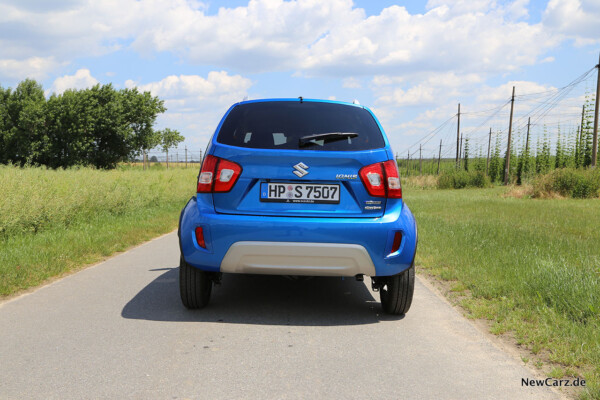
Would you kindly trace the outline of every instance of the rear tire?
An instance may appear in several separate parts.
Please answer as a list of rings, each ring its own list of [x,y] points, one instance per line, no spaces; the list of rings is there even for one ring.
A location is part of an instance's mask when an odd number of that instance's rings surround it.
[[[412,301],[414,291],[415,271],[414,264],[409,269],[399,274],[385,278],[385,284],[380,289],[380,297],[383,310],[388,314],[399,315],[405,314],[410,308]]]
[[[199,309],[205,307],[209,302],[212,289],[212,281],[208,273],[199,269],[190,266],[181,254],[180,259],[179,275],[180,291],[181,300],[184,306],[189,309]]]

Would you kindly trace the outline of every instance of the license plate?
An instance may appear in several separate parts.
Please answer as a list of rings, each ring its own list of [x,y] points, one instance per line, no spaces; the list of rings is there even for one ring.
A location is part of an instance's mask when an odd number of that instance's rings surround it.
[[[340,200],[340,189],[339,184],[317,184],[295,183],[266,183],[261,183],[260,200],[266,202],[303,203],[339,204]]]

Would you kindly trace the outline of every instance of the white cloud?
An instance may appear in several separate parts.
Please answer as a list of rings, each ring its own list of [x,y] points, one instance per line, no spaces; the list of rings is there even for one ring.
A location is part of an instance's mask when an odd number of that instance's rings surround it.
[[[252,85],[252,81],[239,75],[230,75],[224,71],[210,71],[206,78],[196,75],[172,75],[165,78],[160,81],[137,85],[140,90],[145,91],[149,91],[154,95],[170,101],[177,106],[189,106],[191,101],[195,103],[207,101],[206,102],[222,104],[240,101],[246,95],[248,90]],[[136,85],[133,81],[129,80],[125,83],[127,88]]]
[[[54,70],[61,65],[55,61],[54,57],[31,57],[22,60],[10,59],[0,59],[0,77],[4,76],[4,77],[20,79],[30,78],[37,79],[44,79],[50,71]]]
[[[481,94],[476,97],[476,102],[480,103],[489,102],[495,102],[505,100],[510,100],[512,93],[512,87],[515,87],[515,96],[545,92],[556,88],[546,85],[542,85],[538,83],[529,81],[511,81],[494,88],[485,86],[480,89]]]
[[[457,14],[471,13],[480,12],[484,12],[490,8],[492,2],[489,0],[429,0],[427,3],[426,8],[430,10],[435,8],[444,7],[448,9],[448,11]]]
[[[600,42],[600,3],[596,0],[550,0],[543,16],[543,23],[546,28],[551,31],[562,34],[575,40],[575,45],[584,45],[598,43]]]
[[[504,8],[495,7],[494,3],[484,1],[479,3],[467,3],[457,2],[451,6],[441,5],[430,9],[427,13],[411,15],[404,7],[394,6],[384,9],[379,15],[347,23],[335,28],[311,47],[310,55],[303,64],[304,68],[325,74],[341,71],[355,75],[359,73],[370,74],[389,73],[393,71],[402,73],[420,71],[445,71],[491,73],[511,71],[526,65],[533,65],[540,55],[557,43],[555,39],[544,31],[542,25],[515,21]]]
[[[274,0],[251,0],[246,7],[228,8],[220,8],[216,15],[206,15],[203,11],[192,10],[181,2],[176,6],[165,7],[159,14],[153,10],[143,10],[149,23],[149,28],[138,33],[133,44],[134,48],[142,52],[171,51],[193,62],[218,64],[246,71],[265,71],[297,67],[302,59],[308,54],[310,46],[330,29],[347,21],[348,16],[357,15],[357,19],[364,14],[358,10],[353,10],[351,0],[335,0],[324,2],[313,0],[290,1]]]
[[[362,86],[359,80],[355,78],[351,77],[349,78],[345,78],[342,83],[342,87],[344,88],[357,89],[362,87]]]
[[[543,24],[530,24],[517,20],[526,14],[525,0],[516,0],[501,7],[492,1],[471,1],[461,0],[452,2],[430,1],[426,14],[410,14],[404,7],[392,6],[382,10],[380,14],[367,17],[362,9],[353,8],[352,0],[332,0],[325,2],[314,0],[251,0],[246,7],[220,8],[215,15],[208,15],[202,3],[183,0],[112,0],[92,2],[68,0],[44,13],[38,13],[30,7],[14,1],[0,5],[0,21],[6,28],[0,28],[0,45],[6,58],[22,60],[32,56],[46,57],[55,56],[60,62],[80,56],[101,55],[130,45],[139,52],[148,55],[165,51],[172,52],[193,63],[214,65],[246,72],[292,70],[303,70],[315,75],[358,77],[368,75],[422,71],[445,71],[491,73],[511,71],[535,63],[546,50],[557,44],[557,39],[545,31]]]
[[[405,77],[400,77],[389,75],[375,75],[372,80],[371,83],[375,86],[386,86],[394,84],[398,84],[403,82],[405,81]]]
[[[405,82],[402,78],[392,76],[374,79],[375,84],[373,88],[376,98],[376,103],[382,106],[400,107],[413,106],[430,106],[437,103],[450,101],[468,93],[477,85],[484,81],[481,75],[473,73],[458,75],[453,72],[443,72],[445,73],[429,74],[424,78],[421,74],[417,74],[408,81],[413,85],[409,87],[400,86]]]
[[[242,101],[253,84],[251,80],[240,75],[230,75],[224,71],[211,71],[204,77],[197,75],[177,75],[168,76],[159,81],[146,83],[139,83],[127,79],[124,86],[130,88],[136,86],[142,91],[148,91],[164,100],[167,112],[158,117],[158,126],[177,129],[188,139],[192,142],[206,143],[228,107],[237,102]]]
[[[422,85],[416,85],[405,91],[400,88],[394,89],[391,94],[381,96],[377,101],[384,104],[392,104],[398,107],[432,104],[436,98],[434,95],[434,88]]]
[[[89,88],[99,83],[97,79],[92,76],[89,69],[79,69],[75,74],[71,75],[66,75],[55,79],[49,91],[47,92],[52,93],[61,94],[68,89],[82,89]]]

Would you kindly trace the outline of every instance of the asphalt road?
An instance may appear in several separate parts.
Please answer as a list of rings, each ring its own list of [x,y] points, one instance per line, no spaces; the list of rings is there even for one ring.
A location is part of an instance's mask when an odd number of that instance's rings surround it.
[[[277,277],[227,276],[213,294],[212,303],[204,310],[188,311],[181,305],[178,292],[178,248],[176,234],[171,233],[36,291],[0,304],[0,399],[57,399],[116,398],[199,399],[373,398],[400,399],[524,399],[561,398],[547,388],[521,387],[521,378],[535,378],[534,373],[495,345],[455,310],[418,280],[412,308],[403,319],[381,315],[378,294],[370,292],[370,285],[354,281],[329,278],[298,281]]]

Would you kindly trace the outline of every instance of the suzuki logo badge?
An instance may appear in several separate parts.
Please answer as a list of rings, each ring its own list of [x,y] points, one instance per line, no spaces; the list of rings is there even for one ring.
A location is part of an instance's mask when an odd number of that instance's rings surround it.
[[[310,168],[302,162],[298,163],[299,164],[294,165],[294,169],[293,173],[297,176],[301,178],[309,173],[306,169]]]

